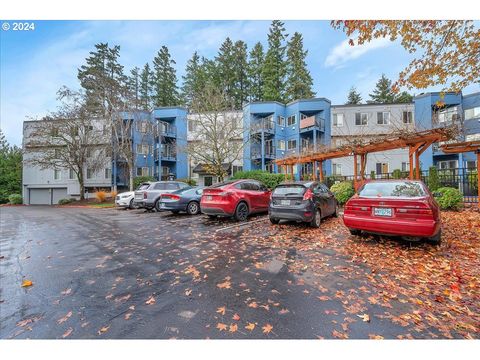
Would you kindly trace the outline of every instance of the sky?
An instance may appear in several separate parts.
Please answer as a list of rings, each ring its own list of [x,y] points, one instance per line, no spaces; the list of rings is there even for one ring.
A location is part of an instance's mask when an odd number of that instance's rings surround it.
[[[270,21],[128,21],[107,20],[103,21],[35,21],[35,31],[24,31],[0,30],[0,126],[11,144],[22,145],[22,121],[43,116],[57,108],[56,91],[64,85],[78,89],[77,69],[83,64],[96,43],[107,42],[111,45],[121,45],[120,61],[127,71],[135,66],[142,67],[147,62],[151,62],[161,46],[166,45],[176,63],[177,77],[181,80],[186,63],[195,51],[208,58],[214,57],[225,38],[230,37],[233,41],[244,40],[250,50],[258,40],[267,48],[267,37]],[[333,104],[344,104],[350,86],[356,86],[365,101],[382,73],[394,80],[400,71],[405,68],[412,58],[399,44],[383,39],[376,40],[361,47],[352,47],[348,45],[345,34],[331,28],[329,21],[309,21],[285,21],[286,32],[291,35],[297,31],[303,35],[305,48],[308,52],[306,62],[313,78],[316,96],[329,98]],[[478,86],[472,86],[464,90],[466,94],[480,90]],[[441,89],[432,88],[425,90],[414,90],[413,94]]]

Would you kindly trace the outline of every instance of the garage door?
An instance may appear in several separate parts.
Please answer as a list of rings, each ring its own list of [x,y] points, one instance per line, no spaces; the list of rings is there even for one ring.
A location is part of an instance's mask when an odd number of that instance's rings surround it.
[[[61,199],[69,198],[68,197],[67,192],[67,188],[53,188],[52,191],[52,203],[55,205],[59,203],[57,202]]]
[[[50,189],[30,189],[29,196],[29,203],[32,205],[50,205],[51,203],[51,196]]]

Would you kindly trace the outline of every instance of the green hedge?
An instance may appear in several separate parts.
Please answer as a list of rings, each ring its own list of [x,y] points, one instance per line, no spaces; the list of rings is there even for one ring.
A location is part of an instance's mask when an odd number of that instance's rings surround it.
[[[137,189],[140,185],[141,184],[145,182],[152,182],[157,180],[152,176],[137,176],[139,177],[135,177],[133,181],[134,189]]]
[[[23,200],[22,195],[18,194],[12,194],[8,196],[9,204],[22,204],[23,202]]]
[[[354,190],[352,182],[348,181],[342,181],[344,182],[339,182],[332,185],[330,189],[335,196],[339,204],[343,205],[344,204],[355,194],[355,190]]]
[[[441,187],[440,186],[438,171],[436,167],[432,165],[429,169],[428,177],[427,181],[427,185],[430,191],[434,192]]]
[[[265,171],[259,170],[253,170],[249,171],[239,171],[231,178],[235,180],[240,179],[252,179],[257,180],[261,182],[270,189],[273,189],[279,184],[285,180],[284,174],[273,174]]]
[[[436,200],[440,206],[441,210],[460,210],[463,205],[463,196],[459,190],[455,188],[449,187],[444,187],[436,189],[435,193],[441,193],[441,196],[436,196]]]
[[[59,205],[65,205],[71,203],[75,201],[75,199],[71,198],[62,198],[64,199],[60,199],[58,202]]]
[[[185,178],[179,178],[181,179],[176,179],[176,181],[178,181],[186,183],[191,186],[196,186],[197,184],[196,180],[189,178],[191,179]]]

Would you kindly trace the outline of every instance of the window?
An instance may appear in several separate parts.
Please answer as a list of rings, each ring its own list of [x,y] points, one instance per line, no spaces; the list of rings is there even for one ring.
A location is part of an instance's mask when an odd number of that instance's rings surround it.
[[[465,120],[469,120],[475,118],[479,118],[480,116],[480,107],[474,107],[476,108],[466,109],[464,112],[464,118]]]
[[[289,150],[296,149],[297,144],[296,139],[292,139],[294,140],[288,140],[287,145],[287,149]]]
[[[239,166],[233,165],[232,168],[232,175],[235,175],[237,172],[242,171],[243,171],[243,166]]]
[[[135,124],[137,124],[137,131],[140,132],[145,133],[147,132],[149,127],[149,123],[146,121],[139,121]]]
[[[377,124],[380,125],[388,125],[390,121],[390,112],[377,112]]]
[[[454,106],[438,111],[437,116],[438,123],[456,122],[460,120],[460,116],[458,112],[458,106]]]
[[[333,175],[341,175],[342,173],[342,169],[341,164],[333,163],[332,164],[332,171]]]
[[[449,160],[445,161],[439,161],[437,164],[437,165],[440,170],[453,169],[459,168],[458,167],[458,161],[456,160]]]
[[[213,183],[213,177],[211,176],[205,176],[204,179],[204,186],[211,186]]]
[[[188,123],[188,131],[190,131],[191,132],[196,131],[197,126],[197,122],[194,120],[189,120]]]
[[[136,151],[137,149],[137,154],[148,154],[151,147],[150,145],[146,144],[137,144]]]
[[[410,111],[403,111],[403,116],[402,114],[403,122],[403,123],[408,124],[414,123],[413,122],[413,113]]]
[[[281,150],[285,150],[285,140],[278,140],[277,145],[278,149]]]
[[[59,170],[54,170],[54,179],[56,180],[60,180],[61,178],[61,171]]]
[[[465,161],[465,166],[468,171],[476,171],[477,167],[476,161]]]
[[[87,179],[92,179],[94,175],[94,173],[93,169],[89,168],[87,168]]]
[[[75,172],[71,169],[69,171],[69,179],[72,180],[76,178],[76,176]]]
[[[474,134],[470,134],[466,135],[465,140],[466,141],[475,141],[480,140],[480,133],[476,133]]]
[[[110,179],[111,177],[111,169],[109,168],[105,168],[105,179]]]
[[[343,127],[344,119],[344,114],[333,114],[333,127]]]
[[[356,113],[355,116],[355,125],[360,126],[364,126],[368,124],[368,114],[366,113]]]
[[[55,159],[59,159],[60,157],[60,149],[56,148],[54,150],[54,157]]]
[[[147,167],[137,167],[137,176],[148,176],[149,174],[149,168]]]
[[[296,115],[292,115],[287,118],[287,126],[290,126],[296,124]]]
[[[404,172],[409,171],[410,165],[410,163],[408,162],[402,162],[401,165],[401,171]]]
[[[389,166],[388,163],[376,163],[376,174],[386,174],[390,171],[388,170]]]
[[[308,116],[302,113],[300,115],[300,119],[302,120],[306,118],[308,118]]]
[[[277,119],[277,124],[280,126],[284,127],[285,125],[285,117],[281,116],[278,116]]]
[[[59,132],[58,128],[54,128],[56,127],[52,128],[50,132],[52,137],[57,137],[59,136]]]
[[[77,136],[79,135],[79,131],[78,126],[75,126],[71,128],[71,135],[72,137]]]
[[[371,182],[367,183],[360,188],[359,192],[359,196],[364,197],[420,197],[426,194],[424,187],[420,183],[408,181],[400,181],[396,182]]]
[[[267,162],[269,163],[265,164],[265,170],[270,173],[273,173],[274,171],[274,163],[272,162]]]

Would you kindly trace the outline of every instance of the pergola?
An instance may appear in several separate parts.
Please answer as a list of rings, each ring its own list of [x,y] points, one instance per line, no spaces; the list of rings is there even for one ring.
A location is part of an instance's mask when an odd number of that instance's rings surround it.
[[[456,143],[446,144],[442,145],[440,148],[444,153],[449,154],[456,154],[468,152],[472,152],[476,153],[477,163],[477,177],[478,205],[480,209],[480,173],[479,169],[480,165],[480,140],[477,141],[472,141]]]
[[[425,131],[388,136],[386,136],[381,139],[370,141],[369,143],[356,145],[346,145],[336,148],[324,150],[307,154],[302,154],[298,156],[289,156],[275,161],[278,166],[282,166],[286,177],[291,174],[293,178],[293,166],[299,164],[312,163],[313,172],[312,177],[317,181],[317,165],[319,170],[319,180],[323,182],[323,161],[350,156],[354,156],[354,186],[357,190],[358,180],[358,171],[357,160],[360,155],[360,179],[364,181],[366,163],[368,154],[378,152],[404,148],[409,148],[409,179],[420,179],[420,165],[419,158],[422,153],[435,142],[448,141],[451,137],[451,131],[447,128],[439,128]],[[414,159],[416,166],[414,172]]]

